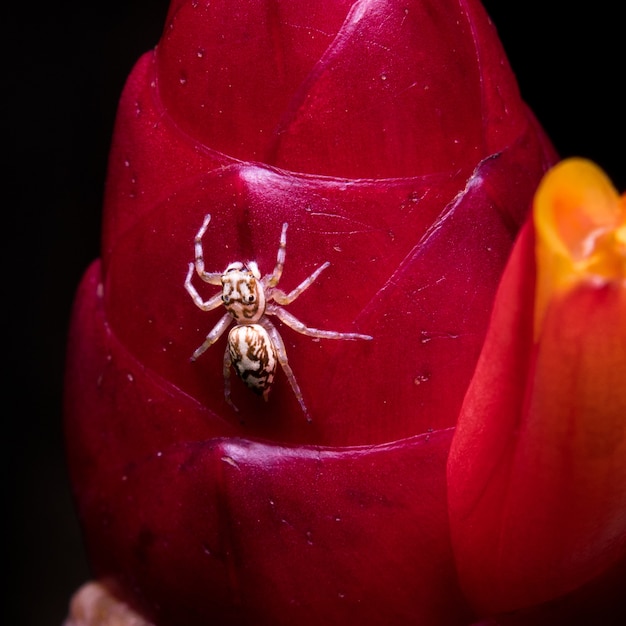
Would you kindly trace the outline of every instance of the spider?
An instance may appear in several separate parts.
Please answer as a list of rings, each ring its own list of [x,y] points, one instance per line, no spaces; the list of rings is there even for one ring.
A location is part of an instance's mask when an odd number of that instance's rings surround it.
[[[325,262],[288,294],[277,288],[282,275],[286,254],[286,234],[288,223],[283,223],[274,272],[262,277],[256,262],[233,262],[222,272],[205,272],[202,240],[212,217],[208,213],[194,239],[195,263],[190,263],[184,285],[197,307],[204,311],[211,311],[223,304],[227,311],[208,334],[202,344],[196,349],[191,358],[193,362],[219,339],[232,322],[236,323],[229,333],[223,361],[224,389],[225,400],[234,410],[238,410],[231,398],[230,379],[230,367],[234,368],[237,374],[248,387],[267,401],[277,368],[280,364],[307,420],[311,420],[299,386],[288,361],[284,342],[276,327],[267,316],[272,315],[297,332],[314,338],[353,340],[371,340],[372,336],[355,333],[346,333],[310,328],[280,306],[290,304],[306,290],[331,263]],[[221,291],[204,302],[191,281],[195,270],[203,282],[222,287]]]

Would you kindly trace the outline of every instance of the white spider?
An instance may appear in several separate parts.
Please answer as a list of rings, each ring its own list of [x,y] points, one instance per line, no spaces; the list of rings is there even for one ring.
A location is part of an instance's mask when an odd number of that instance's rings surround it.
[[[210,311],[223,304],[227,311],[209,333],[203,343],[196,349],[191,358],[193,362],[215,343],[233,321],[235,325],[229,332],[223,363],[224,387],[225,400],[233,409],[237,410],[230,397],[230,365],[234,367],[238,375],[248,387],[266,400],[279,362],[307,419],[311,421],[300,389],[288,361],[284,343],[277,329],[267,316],[274,315],[293,330],[307,336],[326,339],[371,340],[369,335],[321,330],[308,327],[280,306],[290,304],[315,281],[322,271],[329,266],[329,262],[325,263],[288,294],[277,288],[285,263],[287,222],[283,224],[275,267],[272,274],[261,276],[256,262],[235,262],[228,265],[224,272],[205,272],[202,240],[212,216],[206,215],[202,225],[194,238],[195,263],[190,263],[184,286],[196,305],[204,311]],[[191,282],[194,269],[204,282],[222,287],[221,291],[204,302]]]

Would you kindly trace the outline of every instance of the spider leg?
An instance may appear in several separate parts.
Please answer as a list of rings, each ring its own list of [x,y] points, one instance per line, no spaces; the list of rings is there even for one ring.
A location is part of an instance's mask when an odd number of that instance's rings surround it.
[[[304,402],[303,396],[292,369],[289,363],[284,343],[280,334],[275,326],[266,318],[262,318],[261,323],[267,331],[276,350],[278,361],[282,368],[308,422],[313,421]]]
[[[208,349],[212,344],[216,342],[230,324],[232,322],[232,318],[230,314],[226,312],[206,337],[203,343],[196,349],[191,358],[191,361],[194,361]]]
[[[372,340],[373,336],[356,333],[345,333],[334,331],[323,330],[312,328],[307,326],[290,313],[281,307],[271,304],[267,306],[266,313],[275,315],[285,324],[297,332],[307,336],[326,339],[357,340]]]
[[[203,301],[196,289],[192,284],[191,281],[194,269],[194,264],[190,263],[184,286],[197,306],[204,311],[209,311],[218,307],[222,302],[222,293],[220,292],[212,297],[208,301]]]
[[[232,407],[234,411],[238,412],[238,409],[233,402],[231,398],[231,378],[230,380],[232,362],[228,345],[227,345],[224,353],[223,364],[224,390],[224,397],[226,402]]]
[[[272,299],[280,304],[285,305],[289,304],[292,302],[316,280],[323,270],[325,270],[331,263],[326,262],[319,267],[307,278],[294,289],[287,294],[284,291],[277,289],[272,290],[271,295]]]
[[[287,222],[283,223],[277,256],[277,259],[275,267],[271,275],[267,278],[266,287],[275,287],[280,280],[283,271],[286,255],[286,233],[288,225]]]
[[[204,219],[203,223],[196,235],[194,239],[195,263],[195,267],[198,274],[203,281],[215,285],[220,285],[222,273],[220,272],[206,272],[204,264],[202,239],[210,222],[211,215],[207,214]]]

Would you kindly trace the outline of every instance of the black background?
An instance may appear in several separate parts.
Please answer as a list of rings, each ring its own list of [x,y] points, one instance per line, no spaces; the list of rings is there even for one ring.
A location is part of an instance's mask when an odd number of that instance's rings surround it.
[[[4,197],[1,228],[2,236],[3,325],[10,349],[3,351],[6,407],[2,419],[8,528],[5,532],[3,623],[13,626],[60,626],[72,591],[89,576],[69,491],[63,456],[61,404],[65,341],[73,293],[85,268],[98,255],[102,195],[108,151],[117,102],[125,80],[138,56],[157,43],[167,10],[168,0],[74,0],[63,3],[26,2],[4,9],[3,50],[4,81],[3,148]],[[626,56],[619,29],[619,3],[597,0],[583,10],[561,0],[488,1],[483,2],[497,27],[523,94],[563,157],[580,154],[601,164],[621,192],[626,189],[624,86]]]

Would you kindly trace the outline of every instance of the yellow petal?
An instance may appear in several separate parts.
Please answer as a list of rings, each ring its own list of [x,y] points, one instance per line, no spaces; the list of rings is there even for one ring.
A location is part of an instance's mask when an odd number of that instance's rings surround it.
[[[548,304],[552,297],[584,281],[602,284],[606,282],[626,280],[626,195],[620,196],[605,173],[593,162],[580,158],[571,158],[560,162],[545,175],[535,195],[533,212],[537,238],[537,252],[538,269],[535,311],[535,340],[539,336]]]

